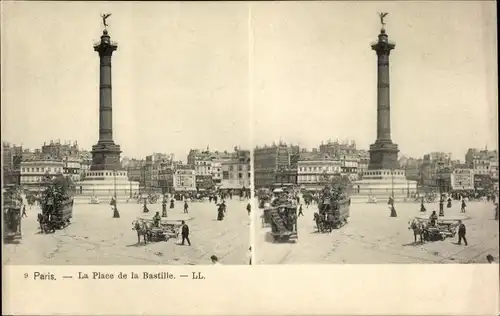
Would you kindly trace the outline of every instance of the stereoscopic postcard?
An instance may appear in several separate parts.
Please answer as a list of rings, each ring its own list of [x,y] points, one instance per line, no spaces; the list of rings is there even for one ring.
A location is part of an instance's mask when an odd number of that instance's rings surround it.
[[[3,314],[119,315],[303,315],[400,314],[495,315],[499,313],[499,220],[497,22],[495,1],[371,2],[336,1],[252,2],[13,2],[2,2],[2,104]],[[28,304],[26,297],[38,299]]]

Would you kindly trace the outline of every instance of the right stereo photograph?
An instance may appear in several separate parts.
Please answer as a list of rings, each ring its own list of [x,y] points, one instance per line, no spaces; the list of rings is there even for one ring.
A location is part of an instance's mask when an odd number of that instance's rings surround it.
[[[494,2],[373,3],[313,2],[255,3],[252,8],[253,56],[253,122],[254,238],[254,264],[420,264],[496,263],[499,256],[499,234],[497,121],[496,30]]]

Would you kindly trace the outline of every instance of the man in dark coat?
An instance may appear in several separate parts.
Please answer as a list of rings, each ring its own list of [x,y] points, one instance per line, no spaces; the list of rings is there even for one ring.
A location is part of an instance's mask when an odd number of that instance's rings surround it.
[[[185,201],[184,204],[184,213],[187,214],[188,213],[188,209],[189,207],[187,201]]]
[[[217,219],[218,221],[222,221],[224,218],[225,209],[225,205],[223,201],[222,203],[218,205],[218,212]]]
[[[162,203],[162,217],[167,217],[167,201],[166,197],[164,197]]]
[[[466,226],[461,222],[463,221],[459,221],[458,234],[458,245],[461,245],[462,238],[463,239],[466,246],[468,245],[468,243],[466,237]]]
[[[421,201],[420,211],[422,212],[426,212],[426,209],[424,203],[424,199],[422,196]]]
[[[153,218],[154,227],[158,227],[160,226],[161,218],[158,211],[157,213],[156,211],[156,213]]]
[[[300,204],[299,209],[298,216],[304,216],[303,211],[302,204]]]
[[[251,205],[252,204],[248,203],[246,208],[247,210],[248,215],[250,215],[251,211]]]
[[[182,221],[181,233],[182,239],[181,245],[184,245],[184,242],[187,241],[189,246],[191,246],[191,245],[189,237],[189,226],[184,222],[186,221]]]

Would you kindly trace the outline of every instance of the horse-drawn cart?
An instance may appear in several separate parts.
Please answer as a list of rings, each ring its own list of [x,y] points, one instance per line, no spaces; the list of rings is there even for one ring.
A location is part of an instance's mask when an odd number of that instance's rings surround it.
[[[22,216],[21,212],[22,208],[22,200],[14,187],[8,187],[3,194],[4,203],[3,210],[4,214],[3,223],[4,242],[12,242],[22,238],[22,232],[21,228]]]
[[[351,201],[348,197],[344,187],[338,186],[327,186],[322,190],[318,204],[318,212],[313,215],[317,226],[318,232],[332,231],[333,229],[337,229],[347,224],[347,220],[350,216],[350,207]]]
[[[297,206],[292,203],[287,204],[283,204],[276,207],[269,208],[269,212],[271,219],[271,235],[275,242],[283,242],[291,240],[298,240],[297,225]]]
[[[48,187],[43,192],[41,199],[41,206],[42,212],[38,216],[38,221],[40,225],[41,231],[45,233],[50,232],[54,232],[58,229],[62,229],[69,225],[73,216],[73,210],[74,202],[72,194],[73,192],[73,184],[70,178],[67,178],[63,176],[58,176],[50,182]]]
[[[448,237],[455,237],[457,230],[458,224],[459,226],[458,220],[438,220],[433,226],[429,219],[424,219],[417,217],[410,220],[409,225],[409,229],[413,230],[414,234],[414,242],[417,242],[417,236],[421,237],[420,238],[420,242],[431,241],[444,240]]]
[[[151,242],[166,241],[172,238],[177,238],[179,234],[181,225],[182,227],[181,221],[175,220],[162,219],[157,224],[153,219],[145,218],[138,218],[132,223],[133,227],[132,229],[137,232],[138,242],[140,244],[140,238],[142,235],[145,243]]]

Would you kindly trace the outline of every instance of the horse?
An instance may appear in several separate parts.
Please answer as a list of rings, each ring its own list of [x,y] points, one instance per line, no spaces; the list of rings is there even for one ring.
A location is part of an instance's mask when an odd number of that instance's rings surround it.
[[[140,238],[142,234],[144,241],[145,245],[146,244],[151,240],[151,234],[148,226],[146,222],[137,220],[133,222],[133,230],[135,230],[137,232],[138,244],[140,243]]]
[[[424,224],[420,221],[416,219],[414,219],[409,221],[409,225],[408,229],[409,229],[413,230],[414,234],[414,243],[417,243],[417,236],[421,237],[420,238],[420,243],[424,243],[424,234],[425,228]]]
[[[37,218],[38,223],[39,221],[40,229],[42,233],[55,232],[56,229],[55,228],[49,220],[49,217],[46,215],[41,214],[43,213],[38,213]]]
[[[314,216],[314,220],[316,224],[317,228],[317,232],[323,232],[328,229],[329,229],[330,233],[332,230],[332,228],[326,220],[317,212],[315,212],[313,216]]]

